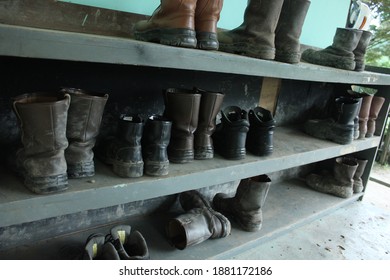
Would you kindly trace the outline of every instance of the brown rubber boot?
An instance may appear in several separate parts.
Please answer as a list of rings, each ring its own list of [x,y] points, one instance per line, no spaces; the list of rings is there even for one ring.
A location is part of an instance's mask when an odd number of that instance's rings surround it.
[[[68,141],[66,137],[66,131],[69,103],[70,105],[70,96],[66,94],[33,93],[21,95],[15,98],[14,105],[15,112],[19,120],[22,133],[21,141],[23,147],[17,151],[15,159],[16,168],[18,173],[24,177],[24,183],[27,188],[33,192],[39,194],[47,194],[62,191],[68,188],[67,166],[64,154],[65,149],[68,147]]]
[[[134,33],[137,40],[153,42],[167,45],[190,48],[195,48],[197,44],[195,28],[195,12],[197,0],[161,0],[161,4],[153,13],[149,20],[144,20],[136,23]]]
[[[94,161],[94,155],[93,151],[100,128],[102,118],[106,102],[108,98],[107,94],[98,95],[93,93],[89,93],[83,90],[70,88],[65,88],[61,91],[71,95],[71,102],[68,115],[67,130],[66,134],[69,141],[69,147],[66,149],[65,153],[68,169],[68,174],[69,178],[78,178],[94,176],[95,172]]]
[[[301,52],[300,51],[300,38],[303,26],[308,10],[310,6],[311,2],[307,0],[284,0],[282,9],[276,29],[275,45],[276,49],[276,55],[275,60],[292,64],[300,63]]]
[[[343,198],[350,198],[353,194],[353,178],[358,167],[358,163],[356,159],[345,157],[336,158],[333,170],[333,174],[326,175],[310,174],[306,177],[306,182],[309,187],[315,190],[320,192],[334,195]]]
[[[220,18],[220,14],[223,6],[223,0],[197,0],[195,15],[195,25],[197,40],[197,47],[201,49],[208,50],[218,50],[219,46],[217,35],[217,24]]]
[[[209,202],[197,191],[188,191],[180,194],[179,199],[182,207],[187,212],[175,218],[169,220],[166,226],[166,234],[171,244],[178,249],[182,250],[190,246],[196,245],[208,239],[224,238],[230,234],[231,230],[231,225],[229,220],[222,214],[212,209]]]
[[[383,97],[374,96],[372,100],[370,109],[369,116],[367,124],[367,131],[366,136],[367,138],[371,137],[375,134],[376,128],[376,120],[383,105],[385,100],[385,98]]]
[[[172,121],[171,137],[169,146],[168,147],[168,156],[170,161],[176,163],[186,163],[194,160],[194,133],[198,125],[198,118],[201,99],[201,95],[192,90],[170,88],[164,91],[164,99],[165,107],[164,116]]]
[[[333,39],[333,44],[322,50],[318,50],[309,49],[305,50],[302,54],[302,59],[307,62],[314,64],[332,67],[341,69],[350,70],[354,70],[356,65],[355,60],[355,56],[353,52],[356,48],[359,42],[363,32],[362,30],[343,28],[337,28],[336,33]]]
[[[258,231],[261,229],[263,220],[262,211],[271,183],[271,179],[266,175],[258,176],[241,180],[234,197],[229,197],[225,194],[221,193],[216,194],[213,200],[213,204],[216,210],[227,215],[232,215],[244,231]]]
[[[373,95],[367,95],[362,98],[362,102],[359,113],[359,139],[363,139],[366,137],[367,129],[367,124],[370,110],[372,101]]]
[[[359,193],[363,191],[364,187],[361,177],[363,174],[366,166],[368,162],[368,160],[362,159],[356,159],[358,163],[358,166],[356,171],[353,177],[354,182],[353,185],[353,192],[355,193]]]
[[[367,48],[370,42],[372,37],[372,33],[368,31],[363,30],[363,32],[358,44],[356,48],[353,52],[355,56],[355,61],[356,65],[354,70],[359,72],[364,71],[365,67],[365,56]]]
[[[222,93],[205,91],[200,89],[195,90],[201,94],[201,100],[200,104],[199,113],[198,126],[194,134],[194,141],[195,159],[210,159],[214,157],[214,152],[212,136],[216,128],[216,117],[221,107],[224,98],[224,94]]]
[[[218,32],[218,38],[220,45],[220,50],[225,52],[234,53],[257,58],[271,60],[275,58],[275,31],[279,18],[284,0],[249,0],[244,15],[244,21],[240,26],[230,31]]]

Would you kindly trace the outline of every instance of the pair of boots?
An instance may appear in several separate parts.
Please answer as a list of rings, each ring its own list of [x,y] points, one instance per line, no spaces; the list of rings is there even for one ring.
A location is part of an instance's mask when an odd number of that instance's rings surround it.
[[[167,148],[170,141],[172,122],[160,115],[153,115],[148,117],[146,121],[139,115],[122,115],[119,120],[116,136],[109,137],[100,143],[98,149],[98,155],[102,161],[107,164],[112,165],[114,173],[122,177],[129,178],[141,177],[144,173],[151,176],[166,176],[169,172],[169,161],[167,153]]]
[[[383,105],[385,101],[385,98],[371,95],[366,95],[362,97],[362,102],[359,114],[358,116],[359,120],[359,139],[369,138],[373,136],[376,130],[376,120]]]
[[[217,35],[217,23],[219,20],[223,4],[223,0],[161,0],[161,3],[148,20],[141,21],[136,23],[134,33],[137,40],[160,43],[167,45],[190,48],[198,48],[206,50],[217,50],[219,46]]]
[[[364,159],[359,159],[351,157],[340,157],[335,159],[333,169],[333,173],[327,172],[329,171],[324,171],[323,174],[309,174],[306,178],[306,182],[309,187],[320,192],[334,195],[343,198],[347,198],[351,197],[355,193],[359,193],[363,191],[364,187],[361,177],[364,172],[365,168],[367,164],[368,160]]]
[[[59,93],[36,93],[20,95],[15,98],[13,105],[20,124],[22,134],[21,138],[22,146],[16,153],[16,157],[13,157],[13,164],[15,169],[24,179],[25,186],[34,193],[41,194],[51,193],[65,190],[68,186],[68,178],[78,178],[94,176],[94,154],[92,150],[95,144],[100,128],[101,121],[108,95],[101,95],[89,93],[79,89],[65,88]]]
[[[299,39],[301,34],[303,25],[311,2],[307,0],[249,0],[244,15],[244,21],[240,26],[230,31],[218,32],[218,38],[221,51],[229,52],[257,58],[270,60],[274,59],[278,61],[294,64],[300,62],[300,43]]]
[[[221,121],[217,126],[215,134],[213,136],[216,150],[219,154],[228,159],[237,160],[245,158],[247,149],[248,150],[255,155],[262,156],[270,155],[273,151],[273,133],[275,126],[275,122],[272,116],[271,112],[261,107],[257,107],[249,111],[249,114],[244,110],[236,106],[230,106],[221,111]]]
[[[355,133],[357,130],[357,118],[361,104],[360,98],[344,97],[340,97],[335,99],[335,111],[332,117],[325,119],[314,119],[307,121],[304,125],[304,129],[306,133],[312,136],[320,139],[329,140],[339,144],[349,144],[356,138]]]
[[[322,50],[307,49],[302,54],[302,59],[309,63],[332,67],[341,69],[358,71],[360,72],[365,70],[365,56],[367,48],[371,40],[372,36],[371,32],[362,30],[345,28],[337,28],[335,35],[333,39],[333,44]]]
[[[81,259],[86,260],[146,260],[150,258],[147,244],[142,234],[138,231],[131,232],[131,227],[128,225],[119,225],[111,228],[110,233],[106,236],[100,233],[95,233],[89,236],[87,239]]]
[[[185,89],[169,88],[163,92],[164,101],[165,107],[164,116],[168,119],[172,121],[172,127],[170,143],[168,147],[168,152],[169,160],[175,163],[185,163],[193,161],[195,159],[210,159],[214,157],[214,149],[212,135],[216,128],[216,116],[219,111],[223,101],[224,97],[223,93],[207,91],[196,88],[192,90]]]

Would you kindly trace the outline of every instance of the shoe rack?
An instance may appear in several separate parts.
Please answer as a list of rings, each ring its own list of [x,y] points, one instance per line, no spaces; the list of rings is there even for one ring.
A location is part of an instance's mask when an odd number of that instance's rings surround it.
[[[8,170],[4,163],[0,168],[0,258],[56,258],[56,250],[60,244],[69,243],[77,244],[83,243],[90,232],[107,230],[113,224],[126,222],[143,234],[148,243],[151,259],[186,259],[231,258],[245,250],[328,213],[344,205],[362,199],[364,192],[347,199],[343,199],[308,189],[299,175],[306,168],[313,169],[317,163],[325,163],[343,155],[358,155],[369,160],[362,179],[366,186],[381,138],[385,117],[389,111],[390,91],[390,74],[379,73],[385,69],[367,67],[366,72],[353,72],[303,63],[296,65],[255,59],[226,53],[177,48],[114,37],[93,35],[14,26],[0,24],[0,59],[9,69],[2,83],[4,90],[0,93],[2,110],[8,107],[14,91],[18,93],[29,87],[17,81],[29,81],[28,74],[35,66],[50,65],[49,70],[36,69],[33,74],[35,86],[42,82],[42,90],[54,88],[64,83],[82,85],[87,83],[109,93],[110,99],[119,102],[123,99],[141,107],[147,114],[163,109],[159,93],[154,93],[152,84],[158,80],[162,86],[175,86],[176,79],[180,76],[190,84],[193,80],[200,81],[200,87],[212,86],[226,92],[226,102],[223,107],[232,104],[249,107],[266,102],[274,112],[277,124],[274,136],[274,153],[264,158],[247,154],[245,159],[236,161],[226,160],[218,156],[211,160],[197,161],[187,164],[171,164],[168,177],[142,177],[134,179],[117,178],[108,166],[96,160],[96,175],[90,179],[72,180],[67,191],[50,195],[36,195],[29,192],[15,175]],[[264,209],[264,224],[262,229],[255,233],[242,232],[234,223],[231,236],[218,240],[210,240],[182,251],[170,247],[164,236],[164,219],[170,212],[161,211],[161,204],[174,201],[176,193],[193,189],[201,189],[210,195],[222,188],[233,190],[239,180],[261,174],[271,174],[273,181]],[[346,146],[308,136],[301,128],[303,121],[313,116],[319,117],[327,113],[325,109],[336,93],[342,93],[352,85],[363,85],[378,88],[377,95],[387,97],[378,119],[376,135],[370,138],[354,141]],[[9,139],[7,131],[14,129],[5,123],[12,119],[10,111],[1,115],[4,120],[1,129],[1,144]],[[68,63],[83,68],[72,74],[60,67]],[[92,74],[95,68],[102,69],[107,81]],[[42,246],[49,247],[45,256],[35,254]],[[14,59],[19,67],[25,66],[27,70],[12,68]],[[26,230],[31,233],[28,241],[23,234]],[[108,105],[107,110],[116,111],[115,106]],[[58,73],[47,76],[54,68]]]

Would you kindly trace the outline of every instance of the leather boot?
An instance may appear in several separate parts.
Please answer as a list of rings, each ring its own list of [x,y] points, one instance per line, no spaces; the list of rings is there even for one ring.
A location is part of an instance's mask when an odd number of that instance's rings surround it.
[[[131,227],[128,225],[118,225],[111,228],[110,233],[106,239],[106,242],[111,242],[114,246],[119,255],[121,260],[146,260],[150,259],[149,251],[145,240],[143,236],[139,231],[135,231],[131,232]]]
[[[385,98],[383,97],[374,96],[372,100],[371,106],[370,109],[369,116],[367,124],[367,129],[366,138],[372,137],[375,133],[376,129],[376,120],[383,105],[385,100]]]
[[[275,31],[279,18],[284,0],[249,0],[244,15],[244,21],[240,26],[230,31],[218,32],[218,38],[220,45],[220,50],[225,52],[234,53],[257,58],[272,60],[275,56]]]
[[[143,163],[141,142],[144,125],[143,119],[137,115],[122,115],[119,120],[117,134],[115,137],[109,137],[99,144],[98,155],[101,159],[105,163],[113,166],[113,170],[118,176],[126,178],[141,177],[143,174],[144,161]]]
[[[24,94],[16,97],[13,106],[16,114],[19,120],[22,136],[21,137],[22,147],[14,154],[12,165],[15,165],[15,169],[24,179],[24,185],[33,192],[39,194],[47,194],[62,191],[68,188],[67,166],[64,154],[65,149],[68,147],[68,141],[66,137],[66,129],[70,96],[67,94],[33,93],[31,94]]]
[[[304,129],[306,133],[317,138],[322,139],[330,140],[336,143],[341,144],[348,144],[352,142],[354,137],[354,120],[358,113],[359,103],[357,99],[343,97],[336,99],[336,106],[337,112],[335,118],[331,118],[319,120],[317,119],[307,121],[304,126]]]
[[[169,174],[169,161],[167,152],[167,148],[169,144],[171,133],[172,122],[168,120],[162,116],[157,115],[153,115],[148,118],[145,124],[143,132],[142,143],[142,148],[144,164],[144,173],[151,176],[163,176]]]
[[[221,111],[221,122],[217,126],[215,133],[213,135],[213,140],[215,149],[217,153],[218,153],[227,159],[236,160],[245,158],[246,154],[246,140],[249,129],[250,124],[248,119],[247,112],[236,106],[230,106]]]
[[[224,214],[233,216],[240,226],[240,227],[246,231],[258,231],[261,229],[263,220],[262,211],[271,183],[271,179],[266,175],[258,176],[241,180],[234,197],[229,197],[223,193],[216,194],[213,199],[213,204],[216,210]]]
[[[355,193],[359,193],[363,191],[364,187],[361,177],[363,174],[366,166],[368,162],[368,160],[364,159],[356,159],[358,164],[358,166],[355,173],[353,177],[353,192]]]
[[[343,198],[348,198],[352,196],[353,192],[353,178],[356,171],[358,167],[358,163],[356,159],[345,157],[336,158],[333,170],[333,174],[326,175],[310,174],[306,177],[306,182],[308,186],[317,191],[334,195]]]
[[[205,91],[200,89],[196,89],[196,92],[201,94],[201,99],[199,111],[198,124],[197,128],[194,134],[194,141],[195,159],[210,159],[214,157],[214,149],[213,144],[212,135],[215,131],[216,127],[216,117],[221,107],[224,98],[224,94],[216,92]]]
[[[275,60],[292,64],[300,63],[301,54],[300,49],[300,38],[304,22],[309,8],[311,3],[309,0],[284,0],[282,9],[276,29],[275,45],[276,49],[276,55]]]
[[[178,249],[182,250],[190,246],[196,245],[208,239],[224,238],[230,234],[231,230],[231,225],[229,220],[222,214],[212,209],[209,202],[197,191],[189,191],[180,194],[179,199],[182,206],[186,213],[183,214],[169,220],[166,226],[166,234],[171,244]]]
[[[349,70],[354,70],[356,65],[355,60],[355,56],[353,52],[356,48],[358,44],[363,32],[362,30],[343,28],[337,28],[336,33],[333,39],[333,44],[322,50],[317,50],[309,49],[305,50],[302,54],[302,59],[309,63],[326,66],[342,69]]]
[[[366,137],[367,129],[367,124],[372,101],[373,95],[367,95],[362,98],[362,104],[359,113],[359,139],[363,139]]]
[[[356,65],[354,70],[359,72],[364,71],[365,67],[365,56],[367,48],[370,42],[372,37],[372,33],[368,31],[363,30],[363,32],[358,44],[356,48],[353,52],[355,56],[355,61]]]
[[[151,16],[149,20],[138,21],[135,25],[134,35],[137,40],[153,42],[167,45],[190,48],[195,48],[197,44],[195,28],[195,12],[197,0],[161,0],[161,3]]]
[[[260,107],[257,107],[249,111],[249,119],[250,127],[247,136],[246,147],[248,151],[255,155],[260,156],[266,156],[272,154],[273,150],[273,134],[275,126],[275,122],[272,115],[270,111]]]
[[[199,49],[210,50],[218,50],[219,46],[217,35],[217,22],[219,21],[220,15],[223,5],[223,0],[197,0],[196,8],[195,13],[195,25],[197,41],[197,46]]]
[[[108,98],[108,94],[101,94],[101,95],[90,93],[79,89],[65,88],[61,91],[71,95],[71,101],[68,115],[67,130],[66,134],[69,142],[69,146],[65,151],[65,155],[68,168],[67,172],[69,178],[78,178],[94,176],[95,172],[93,147],[94,148],[96,142],[96,138],[99,134],[101,122],[105,106]]]
[[[103,234],[95,233],[90,235],[87,239],[85,246],[84,251],[82,258],[84,260],[120,260],[120,256],[115,248],[112,243],[106,242],[106,238]]]
[[[170,161],[176,163],[186,163],[194,160],[194,133],[198,125],[198,120],[201,98],[201,94],[196,93],[192,90],[170,88],[164,91],[164,99],[165,107],[164,116],[172,121],[172,126],[170,143],[168,147],[168,156]]]

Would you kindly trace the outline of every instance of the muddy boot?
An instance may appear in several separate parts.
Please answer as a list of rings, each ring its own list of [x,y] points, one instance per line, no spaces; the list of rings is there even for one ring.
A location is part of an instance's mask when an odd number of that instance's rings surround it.
[[[383,105],[385,100],[385,98],[383,97],[374,96],[372,100],[370,109],[369,116],[367,124],[367,129],[366,138],[372,137],[375,133],[376,129],[376,120]]]
[[[223,5],[223,0],[197,0],[195,15],[195,25],[197,41],[197,46],[199,49],[210,50],[218,50],[219,46],[217,35],[217,22],[219,21],[220,15]]]
[[[272,115],[270,111],[260,107],[256,107],[255,109],[249,111],[249,117],[250,127],[247,136],[246,147],[248,151],[255,155],[260,156],[266,156],[272,154],[273,150],[273,134],[275,126],[275,122]]]
[[[194,160],[194,133],[198,125],[198,118],[201,99],[201,94],[196,93],[192,90],[169,88],[164,93],[164,99],[165,107],[164,116],[172,121],[172,126],[170,143],[168,147],[168,156],[170,161],[176,163],[186,163]]]
[[[221,111],[221,123],[218,124],[215,132],[213,135],[213,140],[215,149],[217,153],[218,153],[227,159],[236,160],[245,158],[246,154],[246,145],[247,133],[248,133],[250,124],[248,119],[247,112],[236,106],[230,106]]]
[[[362,159],[356,159],[358,164],[357,170],[356,171],[353,177],[353,192],[355,193],[359,193],[363,191],[364,187],[361,177],[363,174],[366,166],[368,162],[368,160]]]
[[[314,64],[332,67],[341,69],[350,70],[354,70],[356,65],[355,60],[355,56],[353,52],[356,48],[358,44],[363,32],[362,30],[343,28],[337,28],[336,33],[333,40],[333,44],[325,49],[316,51],[317,50],[309,49],[305,50],[302,54],[302,59],[307,62]]]
[[[114,137],[109,137],[100,143],[97,152],[100,159],[107,164],[112,165],[114,173],[115,173],[121,177],[128,178],[140,177],[143,176],[143,170],[144,164],[142,156],[142,151],[141,142],[144,125],[143,119],[137,115],[124,115],[120,117],[118,126],[117,135]]]
[[[373,95],[367,95],[362,98],[362,102],[359,113],[359,139],[363,139],[366,137],[367,129],[367,124],[370,110],[372,101]]]
[[[333,170],[333,174],[326,175],[310,174],[306,177],[306,182],[309,187],[315,190],[320,192],[334,195],[343,198],[350,198],[353,194],[353,178],[356,171],[358,167],[358,163],[356,159],[345,157],[340,157],[335,160],[335,162]]]
[[[220,50],[225,52],[234,53],[257,58],[272,60],[275,56],[275,31],[279,18],[284,0],[249,0],[244,15],[244,21],[240,26],[230,31],[218,32],[218,38],[220,45]]]
[[[66,94],[33,93],[16,96],[13,106],[20,123],[22,147],[16,152],[11,163],[16,171],[24,178],[24,185],[33,192],[39,194],[45,194],[57,192],[67,189],[68,185],[67,166],[64,154],[65,149],[68,147],[68,141],[66,137],[66,129],[70,96]]]
[[[211,92],[198,89],[196,91],[201,94],[201,100],[200,104],[199,113],[198,126],[194,134],[194,143],[195,159],[210,159],[214,157],[214,152],[213,141],[211,136],[215,132],[216,126],[216,117],[221,107],[224,98],[224,94],[216,92]]]
[[[151,176],[163,176],[169,174],[169,163],[167,151],[167,148],[169,144],[171,133],[172,122],[161,116],[157,115],[153,115],[148,118],[145,124],[143,132],[142,143],[142,148],[144,164],[144,173]]]
[[[119,225],[111,228],[110,233],[107,238],[109,242],[113,244],[118,253],[121,260],[145,260],[150,259],[149,252],[146,241],[142,235],[139,231],[135,231],[131,232],[131,227],[128,225]]]
[[[168,45],[189,48],[195,48],[197,44],[195,28],[195,9],[197,0],[161,0],[160,6],[155,10],[150,19],[137,22],[135,25],[134,35],[137,40],[152,42]]]
[[[106,102],[108,98],[108,94],[103,94],[99,95],[95,94],[91,94],[79,89],[65,88],[61,91],[71,95],[71,102],[68,114],[67,130],[66,134],[69,142],[69,146],[65,151],[65,155],[68,168],[67,172],[69,178],[78,178],[94,176],[95,172],[94,161],[94,154],[93,149],[96,142],[96,138],[99,134],[101,122]]]
[[[310,6],[311,2],[307,0],[284,0],[282,9],[276,29],[275,45],[276,49],[276,55],[275,60],[292,64],[300,63],[301,54],[300,49],[300,38],[303,26],[308,10]]]
[[[354,120],[358,113],[359,103],[357,99],[343,97],[336,99],[336,106],[337,112],[335,118],[322,119],[320,120],[316,119],[307,121],[304,126],[304,129],[306,133],[316,138],[329,140],[339,144],[348,144],[352,142],[354,137],[354,130],[355,125]]]
[[[166,226],[166,234],[171,244],[178,249],[182,250],[190,246],[196,245],[208,239],[224,238],[230,234],[231,230],[231,225],[228,219],[220,213],[212,209],[209,202],[197,191],[189,191],[180,194],[179,198],[182,206],[186,213],[182,214],[175,218],[169,220]]]
[[[262,208],[264,205],[271,183],[271,179],[266,175],[258,176],[241,180],[234,197],[229,197],[223,193],[216,194],[213,199],[213,204],[216,210],[226,215],[231,216],[237,221],[241,228],[247,231],[258,231],[261,229],[263,220],[262,213]]]
[[[120,256],[115,248],[112,243],[106,242],[106,238],[103,234],[95,233],[90,235],[87,239],[82,258],[84,260],[120,260]]]
[[[355,61],[356,65],[354,70],[359,72],[364,71],[365,67],[365,56],[367,48],[370,42],[372,37],[372,33],[368,31],[363,30],[363,32],[358,44],[356,48],[353,52],[355,56]]]

